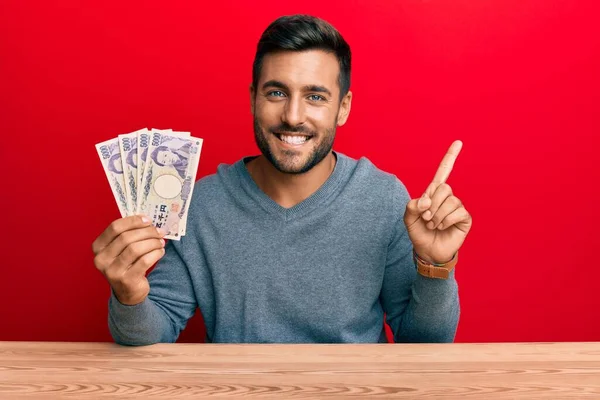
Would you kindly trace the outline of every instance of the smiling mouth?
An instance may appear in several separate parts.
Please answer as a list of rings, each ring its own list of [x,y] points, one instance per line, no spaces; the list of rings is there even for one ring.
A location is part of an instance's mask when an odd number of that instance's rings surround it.
[[[280,140],[285,143],[293,145],[300,145],[305,143],[311,139],[312,137],[307,135],[291,134],[287,134],[274,132],[274,135]]]

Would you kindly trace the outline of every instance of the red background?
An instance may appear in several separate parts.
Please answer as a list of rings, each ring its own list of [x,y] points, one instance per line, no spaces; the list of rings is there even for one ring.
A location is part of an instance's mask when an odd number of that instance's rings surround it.
[[[425,189],[451,140],[462,139],[465,145],[449,181],[474,217],[474,226],[464,246],[457,272],[463,304],[457,342],[600,340],[600,266],[598,262],[599,182],[600,31],[595,1],[549,0],[312,1],[283,6],[277,1],[220,1],[206,5],[190,1],[35,1],[3,0],[0,4],[0,119],[2,130],[2,249],[0,289],[0,340],[110,341],[106,320],[108,285],[92,264],[91,242],[119,214],[93,144],[144,127],[183,129],[205,139],[198,176],[213,173],[219,163],[232,163],[244,155],[255,154],[248,91],[256,42],[267,24],[280,15],[301,12],[319,15],[334,24],[350,43],[353,53],[353,108],[348,124],[339,130],[335,148],[353,157],[367,156],[380,168],[397,174],[415,197]],[[202,341],[201,318],[195,317],[179,340]]]

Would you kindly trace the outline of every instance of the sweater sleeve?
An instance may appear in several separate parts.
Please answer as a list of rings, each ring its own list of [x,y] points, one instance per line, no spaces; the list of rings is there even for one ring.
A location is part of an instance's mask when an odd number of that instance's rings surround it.
[[[403,184],[397,180],[399,186],[394,195],[395,214],[393,231],[388,248],[381,299],[387,322],[393,331],[395,342],[453,342],[459,320],[460,308],[457,283],[453,271],[447,280],[438,279],[425,277],[417,273],[412,255],[413,247],[408,235],[403,219],[406,206],[410,198]]]
[[[147,345],[162,342],[175,342],[188,321],[194,314],[197,304],[190,276],[186,265],[180,255],[181,243],[169,241],[165,248],[165,254],[148,276],[150,287],[149,295],[142,303],[131,306],[120,303],[113,292],[110,296],[108,322],[111,334],[116,343],[124,345]]]

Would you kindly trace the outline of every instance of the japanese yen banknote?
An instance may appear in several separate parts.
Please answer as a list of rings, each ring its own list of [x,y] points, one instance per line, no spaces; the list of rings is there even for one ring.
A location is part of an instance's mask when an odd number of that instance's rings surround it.
[[[122,218],[131,215],[147,215],[154,225],[166,232],[165,239],[179,240],[186,232],[187,217],[199,162],[203,139],[192,137],[189,132],[175,132],[171,130],[148,129],[144,128],[134,132],[119,135],[115,138],[97,144],[96,148]]]

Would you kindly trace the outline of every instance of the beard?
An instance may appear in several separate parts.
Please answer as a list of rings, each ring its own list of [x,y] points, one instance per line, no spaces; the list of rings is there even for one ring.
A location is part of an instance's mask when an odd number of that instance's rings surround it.
[[[311,136],[310,141],[317,140],[317,132],[301,126],[295,128],[285,123],[279,125],[271,128],[266,131],[260,124],[254,115],[254,134],[256,143],[262,154],[278,171],[288,174],[302,174],[309,171],[326,157],[332,149],[335,137],[335,128],[337,124],[337,117],[333,127],[325,130],[325,133],[320,140],[304,160],[300,163],[294,163],[293,160],[299,157],[299,151],[291,150],[283,150],[280,158],[275,157],[266,135],[272,134],[275,138],[274,132],[304,133]]]

